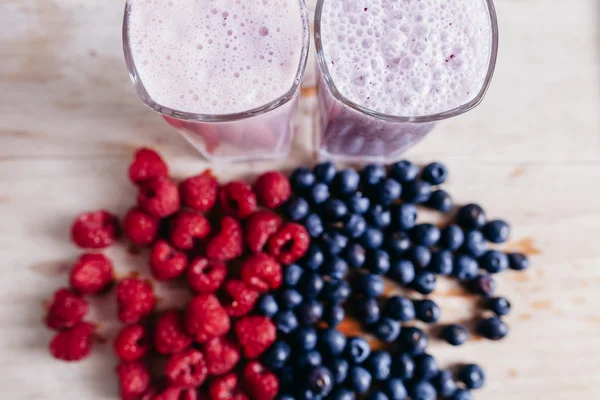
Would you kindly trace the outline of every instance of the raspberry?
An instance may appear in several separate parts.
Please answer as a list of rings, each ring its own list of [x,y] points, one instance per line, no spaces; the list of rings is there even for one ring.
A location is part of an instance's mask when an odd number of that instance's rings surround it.
[[[91,353],[92,347],[92,336],[94,329],[94,325],[84,322],[82,322],[69,329],[59,332],[53,338],[49,346],[51,354],[58,359],[66,361],[78,361],[85,358]]]
[[[188,305],[185,316],[185,326],[188,332],[195,335],[197,341],[201,343],[213,337],[222,336],[228,332],[230,328],[230,320],[225,310],[221,305],[217,297],[211,294],[199,294]]]
[[[209,235],[211,228],[210,224],[206,218],[200,213],[189,211],[180,211],[172,221],[170,227],[170,237],[171,243],[180,249],[185,250],[190,250],[194,248],[198,241],[204,239]]]
[[[159,226],[158,221],[153,217],[145,213],[138,208],[132,208],[126,213],[123,223],[123,228],[126,236],[131,242],[137,246],[143,247],[151,245],[157,239]]]
[[[279,288],[282,282],[282,270],[280,264],[272,257],[264,253],[259,253],[248,256],[244,261],[241,268],[241,275],[243,280],[252,288],[262,293]]]
[[[191,288],[197,292],[206,294],[215,292],[221,287],[227,275],[227,268],[224,263],[217,261],[212,261],[202,257],[197,257],[190,264],[187,273],[187,281]]]
[[[142,318],[152,312],[156,301],[151,285],[147,282],[136,278],[127,278],[118,282],[116,291],[119,319],[125,323],[136,323]]]
[[[224,338],[214,338],[205,343],[204,348],[203,348],[206,359],[208,374],[213,376],[222,375],[232,370],[240,360],[240,355],[239,350],[231,340]]]
[[[165,373],[168,381],[171,384],[178,387],[196,387],[201,385],[205,380],[207,376],[207,369],[205,360],[203,355],[200,351],[193,349],[189,349],[185,351],[171,356],[165,367]]]
[[[129,169],[129,177],[132,182],[136,184],[140,184],[150,180],[168,176],[168,170],[167,166],[158,153],[148,148],[139,148],[134,155],[134,159]]]
[[[286,223],[269,241],[268,250],[269,248],[269,254],[274,257],[283,264],[292,264],[304,255],[308,249],[310,243],[310,239],[307,231],[302,225],[294,223]]]
[[[209,395],[211,400],[250,400],[249,398],[242,390],[237,377],[235,374],[232,373],[227,375],[219,377],[212,382],[209,387]]]
[[[250,251],[257,253],[263,251],[270,237],[278,231],[283,223],[281,218],[275,213],[268,211],[259,210],[250,215],[246,221],[245,230],[245,239]]]
[[[154,346],[159,353],[164,354],[174,354],[182,351],[191,345],[193,339],[185,331],[183,325],[183,315],[175,311],[168,311],[161,315],[156,322],[154,329]]]
[[[263,365],[258,362],[254,361],[246,365],[243,372],[244,386],[247,390],[253,400],[273,400],[277,394],[279,389],[279,380],[273,373],[265,369]]]
[[[211,170],[206,170],[201,174],[187,179],[180,184],[180,191],[183,202],[190,207],[201,212],[208,212],[213,208],[216,202],[219,188],[219,185]]]
[[[225,290],[227,299],[224,305],[227,314],[232,317],[240,317],[249,313],[254,307],[259,296],[259,293],[251,288],[242,281],[238,280],[231,280],[225,283]]]
[[[282,173],[274,171],[270,171],[263,174],[258,178],[254,186],[255,193],[258,199],[259,203],[270,209],[274,209],[285,203],[291,195],[291,186],[287,177]]]
[[[198,398],[196,390],[191,388],[169,387],[164,390],[158,394],[154,395],[148,400],[197,400]]]
[[[102,254],[83,254],[77,261],[71,270],[70,279],[70,285],[80,293],[92,295],[97,294],[105,290],[110,286],[114,279],[112,262]]]
[[[82,248],[98,249],[105,248],[113,244],[118,234],[118,222],[117,217],[104,210],[99,210],[80,214],[75,220],[71,228],[71,237],[73,242],[78,246]]]
[[[268,318],[260,316],[246,316],[235,323],[235,330],[239,343],[243,350],[245,357],[252,359],[258,357],[266,350],[269,348],[276,338],[276,330],[275,326]]]
[[[183,253],[177,250],[164,240],[160,240],[153,246],[150,257],[150,269],[154,278],[160,281],[166,281],[176,278],[184,273],[188,264],[187,256]]]
[[[256,197],[252,190],[251,186],[244,182],[235,181],[229,183],[222,187],[219,193],[219,199],[220,205],[224,213],[235,217],[239,219],[243,219],[249,216],[256,209],[257,205]]]
[[[48,314],[46,318],[46,325],[52,329],[61,330],[73,327],[82,321],[88,310],[88,304],[85,299],[84,299],[69,289],[59,289],[54,295],[48,310]]]
[[[136,400],[146,392],[150,388],[151,378],[148,369],[142,362],[135,362],[133,363],[121,363],[116,369],[119,381],[119,386],[122,400]]]
[[[175,182],[167,178],[159,178],[147,182],[142,185],[139,190],[137,199],[139,207],[145,212],[150,215],[157,218],[163,218],[173,214],[180,208],[180,200],[178,188]]]
[[[143,357],[149,350],[148,333],[142,325],[137,324],[124,327],[119,333],[113,344],[114,351],[119,359],[124,362],[131,362],[136,361]]]
[[[243,253],[242,231],[240,223],[232,217],[223,217],[220,222],[220,231],[208,241],[205,252],[207,257],[210,259],[225,261],[233,259],[239,256]]]

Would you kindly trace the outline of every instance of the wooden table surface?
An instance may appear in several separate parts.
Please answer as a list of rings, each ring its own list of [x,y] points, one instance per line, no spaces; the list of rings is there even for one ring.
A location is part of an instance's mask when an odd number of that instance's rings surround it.
[[[470,361],[482,364],[488,374],[487,386],[477,394],[477,399],[598,399],[600,388],[600,205],[596,186],[600,181],[600,45],[598,0],[496,0],[502,35],[497,71],[487,98],[478,109],[440,125],[426,140],[406,156],[421,163],[437,159],[448,164],[452,175],[447,187],[458,202],[476,201],[484,205],[491,217],[506,217],[514,226],[510,247],[530,253],[534,266],[527,274],[506,273],[499,278],[499,292],[512,299],[514,311],[508,319],[512,334],[503,342],[473,341],[458,349],[436,342],[431,350],[446,364]],[[123,0],[0,0],[0,399],[109,399],[117,397],[113,368],[116,363],[109,344],[98,344],[92,357],[79,364],[54,362],[45,350],[51,335],[40,323],[44,302],[56,288],[66,283],[68,266],[79,253],[68,241],[68,226],[76,213],[104,206],[122,215],[134,200],[134,188],[126,181],[126,167],[135,146],[150,145],[164,153],[178,178],[204,169],[207,164],[136,97],[123,62],[120,35]],[[309,65],[293,154],[282,162],[215,166],[222,179],[252,175],[273,167],[288,169],[299,163],[312,162],[309,122],[313,112],[312,69]],[[469,317],[474,308],[471,298],[449,288],[437,292],[446,321]],[[132,269],[144,270],[146,259],[129,255],[123,247],[108,250],[121,274]],[[114,321],[114,300],[105,297],[94,303],[93,318]],[[101,322],[100,332],[109,339],[118,326],[113,322]]]

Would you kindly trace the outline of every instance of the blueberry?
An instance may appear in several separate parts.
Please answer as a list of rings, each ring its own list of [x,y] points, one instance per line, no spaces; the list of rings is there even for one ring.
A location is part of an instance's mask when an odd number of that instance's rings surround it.
[[[326,282],[323,289],[321,293],[322,298],[330,305],[338,305],[344,303],[349,296],[351,291],[350,285],[344,280],[331,280]]]
[[[323,317],[324,308],[322,303],[316,300],[306,300],[300,305],[299,305],[296,311],[300,324],[307,325],[313,325],[319,321]]]
[[[301,293],[294,289],[284,289],[279,295],[279,300],[278,304],[280,305],[282,309],[293,309],[300,305],[303,301],[303,297]]]
[[[328,183],[332,182],[335,177],[337,171],[333,163],[328,161],[329,162],[323,162],[318,164],[314,166],[313,171],[316,181],[328,184]]]
[[[282,341],[278,341],[273,343],[270,348],[266,351],[262,361],[266,367],[273,370],[277,370],[281,368],[286,364],[290,357],[291,353],[291,348],[286,342]]]
[[[434,291],[436,284],[436,277],[431,271],[425,270],[417,272],[414,280],[411,285],[413,289],[422,294],[429,294]]]
[[[463,245],[464,241],[464,233],[461,227],[454,224],[452,224],[445,227],[441,232],[441,236],[439,244],[444,248],[452,251],[457,250]]]
[[[501,297],[494,297],[489,300],[487,304],[487,308],[494,312],[497,316],[504,316],[510,314],[511,305],[508,299]]]
[[[410,355],[414,355],[423,354],[427,347],[429,340],[428,335],[420,329],[415,327],[406,327],[402,329],[399,340],[399,343],[403,351]]]
[[[372,376],[374,380],[383,381],[388,379],[391,373],[391,368],[392,360],[391,356],[388,352],[384,351],[373,351],[365,362],[364,366]]]
[[[477,258],[481,257],[487,250],[487,243],[483,235],[480,231],[469,231],[465,236],[465,240],[462,248],[465,253],[473,256]]]
[[[395,320],[390,318],[385,317],[380,319],[373,325],[372,329],[375,336],[382,341],[386,343],[391,343],[397,339],[399,335],[401,330],[401,326],[399,322]]]
[[[355,364],[359,364],[365,361],[369,357],[370,353],[370,347],[367,341],[361,337],[352,337],[348,339],[344,352],[345,358],[350,362]]]
[[[479,266],[476,260],[470,256],[462,254],[457,254],[454,258],[453,275],[457,277],[460,281],[466,281],[474,278],[477,274]]]
[[[311,390],[302,386],[299,392],[298,393],[298,400],[322,400],[321,396],[318,396],[314,394]]]
[[[308,327],[303,327],[298,329],[294,332],[293,337],[292,343],[295,349],[304,351],[311,350],[315,349],[317,345],[317,340],[318,338],[317,333],[314,328]]]
[[[339,193],[343,195],[347,195],[357,191],[360,180],[359,174],[353,169],[348,168],[342,170],[337,173],[335,177],[333,182],[335,190]]]
[[[407,391],[401,379],[397,378],[392,378],[382,383],[382,388],[390,400],[405,400],[407,397]]]
[[[463,344],[468,340],[469,334],[467,329],[465,326],[458,324],[452,324],[444,327],[441,332],[441,336],[445,341],[454,346],[459,346]]]
[[[369,251],[367,258],[367,267],[370,273],[378,275],[385,274],[389,271],[390,267],[390,259],[389,255],[386,251],[379,249]]]
[[[286,202],[285,206],[285,213],[288,218],[293,221],[299,221],[304,219],[308,214],[310,210],[309,204],[304,198],[300,197],[292,197]]]
[[[314,205],[318,205],[323,203],[328,200],[330,195],[329,188],[326,184],[322,183],[317,183],[311,187],[306,196],[309,202]]]
[[[348,242],[348,238],[339,232],[335,230],[329,230],[331,231],[326,231],[321,235],[320,239],[323,246],[323,249],[331,255],[337,255],[347,246]]]
[[[362,169],[360,173],[360,177],[361,183],[365,186],[375,186],[386,178],[386,171],[384,166],[380,164],[368,164]]]
[[[413,282],[416,274],[414,265],[411,261],[407,260],[400,259],[395,261],[391,263],[390,270],[388,273],[389,277],[400,284],[406,286]]]
[[[468,230],[472,230],[481,229],[486,223],[486,216],[484,211],[479,205],[475,204],[467,204],[459,209],[457,216],[457,222],[463,229]]]
[[[480,322],[477,329],[479,334],[484,337],[491,340],[499,340],[505,337],[508,333],[509,329],[507,325],[500,319],[496,317],[492,317],[485,319]]]
[[[384,281],[380,276],[372,274],[363,274],[365,275],[360,275],[356,278],[354,286],[357,293],[363,294],[364,296],[369,297],[375,298],[380,296],[383,294],[385,287]]]
[[[464,383],[467,389],[479,389],[483,387],[485,383],[485,374],[482,368],[475,364],[468,364],[461,369],[458,374],[458,380]]]
[[[416,225],[417,214],[417,210],[415,204],[406,203],[396,205],[391,208],[392,216],[392,224],[397,228],[403,231],[406,231],[412,228]]]
[[[389,400],[388,396],[383,392],[381,391],[376,391],[374,392],[365,398],[368,400]]]
[[[314,271],[319,269],[319,267],[323,264],[325,257],[323,252],[321,248],[315,244],[311,244],[308,249],[301,262],[304,265],[305,269],[312,270]]]
[[[359,366],[352,366],[349,372],[349,375],[346,382],[350,389],[359,394],[365,394],[370,389],[372,378],[367,370]]]
[[[406,202],[410,203],[419,204],[426,203],[430,198],[432,190],[431,188],[431,184],[425,181],[421,180],[414,180],[404,185],[404,189],[402,193],[402,197]]]
[[[441,235],[440,229],[436,226],[432,224],[426,223],[421,224],[417,224],[411,231],[411,235],[414,241],[418,244],[426,246],[431,247],[437,244],[440,239]]]
[[[298,321],[293,311],[289,310],[284,310],[286,311],[281,311],[276,314],[273,321],[279,331],[285,334],[288,334],[292,332],[297,329],[298,325]]]
[[[303,224],[309,234],[312,238],[317,238],[322,234],[324,230],[323,223],[318,214],[312,213],[307,216],[304,221]]]
[[[471,292],[487,297],[492,296],[496,288],[496,284],[492,276],[488,274],[478,274],[475,278],[468,282],[468,286]]]
[[[277,302],[274,296],[269,294],[261,296],[256,305],[256,308],[260,314],[270,318],[274,316],[279,310]]]
[[[345,220],[342,228],[344,233],[348,236],[352,238],[357,238],[361,236],[365,231],[367,227],[367,223],[365,219],[362,215],[356,214],[350,214]]]
[[[458,388],[456,383],[454,380],[451,372],[447,370],[444,370],[439,372],[439,373],[432,381],[438,393],[441,397],[446,398],[451,397],[455,393]]]
[[[406,257],[412,261],[416,269],[422,269],[426,268],[429,264],[431,260],[432,255],[430,249],[427,247],[422,245],[418,245],[413,247],[407,252]]]
[[[415,367],[414,361],[410,355],[403,353],[405,354],[398,354],[393,357],[392,366],[392,376],[401,380],[406,381],[412,379],[414,375]],[[417,328],[406,328],[412,330]]]
[[[348,264],[343,258],[337,257],[333,257],[328,260],[325,263],[322,267],[321,270],[322,273],[336,279],[342,279],[346,274],[348,270]]]
[[[386,299],[383,309],[384,314],[388,317],[402,322],[406,322],[415,319],[416,315],[415,308],[413,302],[409,299],[405,297],[399,296],[394,296]]]
[[[303,276],[298,285],[298,288],[301,293],[308,298],[313,298],[317,297],[323,288],[324,282],[322,278],[319,274],[312,272],[306,272]]]
[[[484,254],[480,259],[480,264],[482,268],[491,273],[498,273],[508,269],[509,267],[509,259],[507,255],[501,252],[494,250],[487,250]]]
[[[296,400],[296,398],[288,394],[282,394],[277,397],[277,400]]]
[[[314,185],[316,180],[314,175],[307,167],[301,167],[296,169],[291,173],[290,177],[290,181],[292,188],[296,191],[304,191],[308,189]]]
[[[345,312],[343,307],[339,306],[332,306],[330,305],[325,307],[323,318],[323,320],[330,328],[338,326],[345,318]]]
[[[437,362],[434,357],[429,354],[422,354],[414,357],[415,367],[415,378],[421,379],[429,381],[439,373],[439,367]]]
[[[345,335],[336,329],[330,328],[319,332],[319,336],[318,341],[319,349],[325,354],[337,356],[341,354],[344,350],[346,346],[347,341]]]
[[[529,266],[529,261],[526,255],[525,255],[521,253],[513,252],[515,253],[509,253],[508,255],[509,261],[509,265],[510,269],[517,270],[521,271],[527,269]]]
[[[430,208],[441,212],[446,213],[452,210],[454,203],[452,198],[449,193],[442,189],[432,192],[430,197],[426,204],[426,206]]]
[[[409,161],[403,160],[392,164],[390,171],[390,176],[397,180],[401,183],[403,183],[415,180],[418,175],[419,171],[418,167]]]
[[[507,241],[509,237],[510,233],[510,227],[506,221],[500,220],[493,220],[487,223],[482,227],[482,232],[487,240],[494,243],[503,243]]]
[[[353,400],[357,399],[355,393],[348,389],[340,387],[341,388],[338,388],[330,395],[328,399],[331,400]]]
[[[357,243],[353,243],[348,245],[344,251],[343,255],[349,266],[356,269],[362,267],[365,262],[366,258],[366,251],[364,247]]]
[[[434,387],[430,382],[426,381],[418,381],[413,383],[410,387],[410,396],[411,400],[436,400],[437,396],[437,393]]]
[[[304,269],[296,264],[291,264],[284,268],[283,269],[282,279],[284,286],[291,287],[295,287],[298,283],[302,277],[304,273]]]
[[[425,180],[433,185],[439,185],[445,182],[448,176],[448,171],[446,167],[442,164],[438,162],[434,162],[425,166],[422,171],[421,175],[421,179]]]
[[[357,300],[357,301],[353,308],[354,311],[358,320],[366,324],[370,324],[374,323],[379,320],[380,316],[380,309],[377,300],[374,298],[369,298],[365,299]]]
[[[452,252],[448,250],[441,250],[432,253],[431,260],[428,267],[431,271],[439,275],[447,276],[451,274],[453,270],[453,262],[454,258]]]
[[[399,257],[406,253],[411,246],[411,242],[409,236],[404,232],[396,232],[386,237],[384,246],[387,250],[392,256]]]
[[[384,206],[388,206],[394,202],[399,199],[402,193],[402,185],[397,181],[393,179],[387,179],[377,184],[374,190],[374,198],[377,203]]]
[[[366,216],[368,220],[371,225],[381,229],[388,227],[391,223],[391,213],[388,209],[384,208],[380,205],[374,205],[367,211]]]
[[[434,323],[440,320],[441,315],[441,311],[438,305],[432,300],[428,299],[424,299],[415,302],[415,307],[416,315],[417,319],[426,323]]]
[[[474,400],[473,396],[471,394],[468,390],[462,389],[457,389],[451,397],[450,400]]]
[[[360,238],[360,242],[365,248],[369,249],[373,249],[381,247],[384,239],[383,233],[378,227],[369,226]]]
[[[296,357],[296,365],[301,368],[305,368],[316,367],[322,364],[322,357],[320,353],[316,350],[308,350],[310,351],[300,352]]]
[[[349,197],[346,201],[350,212],[362,215],[368,211],[370,207],[370,201],[368,197],[364,197],[361,192],[356,192]]]
[[[327,396],[331,392],[335,385],[333,375],[330,370],[322,366],[314,368],[308,373],[307,386],[315,395],[323,397]]]
[[[334,381],[338,384],[342,384],[346,380],[349,370],[350,366],[348,362],[344,359],[339,357],[335,357],[327,363],[334,376]]]
[[[348,208],[344,201],[334,198],[330,198],[324,205],[323,213],[326,220],[331,221],[339,221],[346,216],[349,212]]]

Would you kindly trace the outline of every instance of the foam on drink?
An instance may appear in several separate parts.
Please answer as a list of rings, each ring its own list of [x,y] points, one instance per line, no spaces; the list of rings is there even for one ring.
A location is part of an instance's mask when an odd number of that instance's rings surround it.
[[[342,95],[351,101],[380,113],[402,116],[418,116],[447,111],[469,102],[476,97],[483,86],[489,65],[492,39],[490,18],[485,0],[372,0],[368,2],[356,0],[325,0],[321,20],[321,34],[325,59],[334,83]]]
[[[283,95],[294,85],[302,54],[304,30],[299,0],[136,0],[128,0],[129,16],[127,35],[133,59],[138,75],[150,97],[158,104],[179,111],[207,114],[227,114],[245,111],[270,103]]]

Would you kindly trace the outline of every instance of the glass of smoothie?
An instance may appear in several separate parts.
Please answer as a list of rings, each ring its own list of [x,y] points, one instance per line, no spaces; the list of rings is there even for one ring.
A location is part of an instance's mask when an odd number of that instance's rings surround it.
[[[179,130],[190,143],[211,161],[236,161],[284,157],[289,151],[293,134],[292,119],[296,108],[300,86],[306,63],[310,37],[308,14],[304,0],[258,0],[250,2],[239,0],[127,0],[123,28],[123,39],[126,64],[138,94],[147,106],[161,114],[170,125]]]
[[[489,86],[495,67],[498,44],[498,30],[496,14],[492,0],[318,0],[315,18],[315,38],[318,62],[318,116],[316,122],[315,137],[320,157],[348,161],[369,162],[392,162],[431,131],[437,121],[457,116],[474,108],[481,102]]]

